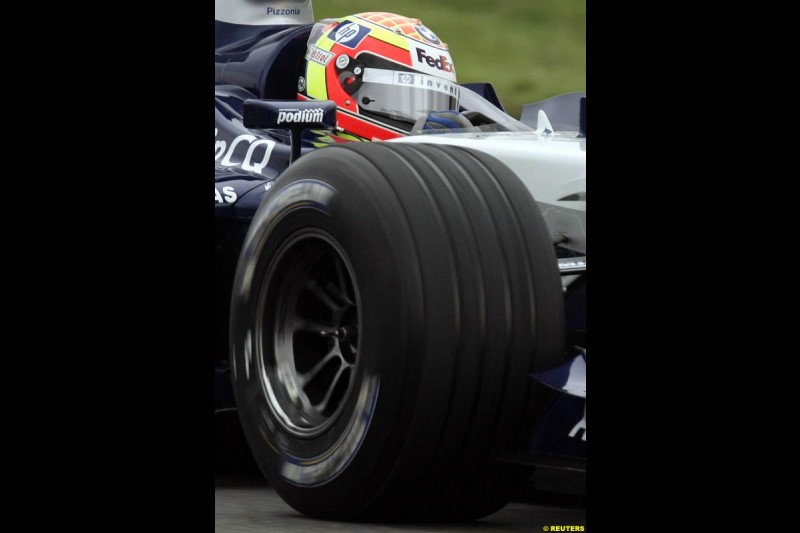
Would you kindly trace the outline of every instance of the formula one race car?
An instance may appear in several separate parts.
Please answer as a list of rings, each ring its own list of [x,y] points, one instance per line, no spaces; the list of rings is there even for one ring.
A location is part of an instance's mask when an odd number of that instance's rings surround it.
[[[585,473],[586,240],[585,229],[585,94],[571,94],[526,106],[519,121],[505,113],[490,83],[459,84],[447,45],[419,20],[375,11],[314,23],[310,1],[217,0],[215,67],[215,278],[217,411],[236,410],[254,458],[272,486],[287,503],[307,516],[352,520],[470,520],[496,512],[537,472]]]

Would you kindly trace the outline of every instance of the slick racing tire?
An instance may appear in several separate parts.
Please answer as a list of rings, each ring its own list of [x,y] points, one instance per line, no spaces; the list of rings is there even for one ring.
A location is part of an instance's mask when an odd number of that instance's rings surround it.
[[[242,425],[258,465],[281,498],[304,515],[325,519],[409,521],[471,520],[493,513],[504,505],[531,472],[501,459],[506,454],[525,451],[545,393],[534,387],[531,373],[556,366],[561,360],[563,339],[563,296],[552,241],[533,197],[509,168],[487,154],[456,147],[393,143],[355,143],[321,149],[300,158],[276,181],[254,216],[239,260],[232,293],[231,338],[234,389]]]

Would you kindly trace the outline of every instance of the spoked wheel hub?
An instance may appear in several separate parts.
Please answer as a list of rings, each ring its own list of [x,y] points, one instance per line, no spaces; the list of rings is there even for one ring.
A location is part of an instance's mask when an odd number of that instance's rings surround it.
[[[270,409],[287,431],[296,436],[312,438],[329,428],[341,414],[352,390],[359,357],[359,297],[351,268],[341,247],[328,233],[315,229],[306,229],[289,237],[276,253],[268,271],[258,308],[261,312],[257,364]]]

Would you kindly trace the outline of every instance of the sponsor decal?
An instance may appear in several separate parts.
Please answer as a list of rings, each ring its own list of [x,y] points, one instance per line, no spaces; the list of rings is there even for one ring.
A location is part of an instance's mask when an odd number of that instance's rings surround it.
[[[415,69],[425,73],[434,75],[445,78],[452,82],[456,82],[456,72],[450,54],[445,50],[430,47],[421,43],[412,45],[410,52],[412,65]]]
[[[270,157],[275,145],[274,141],[266,139],[260,139],[253,135],[245,134],[236,137],[229,143],[221,139],[215,140],[215,162],[221,159],[220,165],[227,167],[240,167],[244,170],[261,174],[263,169],[268,165]],[[219,130],[215,127],[215,137]]]
[[[403,73],[399,73],[397,77],[397,81],[399,84],[412,85],[413,85],[414,81],[415,78],[413,74]]]
[[[231,203],[235,202],[238,198],[234,188],[229,186],[224,187],[220,188],[215,187],[215,204],[224,204]]]
[[[414,28],[420,36],[429,42],[435,45],[440,45],[441,43],[440,39],[429,29],[425,26],[421,24],[414,24]]]
[[[315,123],[322,122],[324,115],[323,109],[318,108],[317,108],[299,110],[295,109],[280,109],[277,120],[277,124],[290,123],[292,122],[297,123]]]
[[[452,96],[458,98],[459,94],[459,89],[457,84],[448,81],[441,78],[403,72],[395,72],[395,76],[394,83],[400,85],[407,85],[432,90],[451,95]]]
[[[281,8],[267,7],[267,15],[290,16],[296,16],[301,14],[301,10],[296,8],[283,9]]]
[[[310,60],[322,65],[326,66],[335,55],[331,52],[325,51],[314,45],[309,45],[305,58],[306,60]]]
[[[425,63],[429,66],[445,72],[449,73],[454,71],[453,65],[448,61],[448,57],[442,54],[437,58],[427,55],[426,51],[420,48],[416,48],[417,60],[420,63]]]
[[[343,22],[332,29],[328,36],[331,39],[337,43],[345,46],[349,48],[356,48],[360,43],[369,33],[370,29],[353,22]]]
[[[298,92],[304,92],[306,88],[306,81],[304,77],[300,76],[298,80],[298,86],[297,88]]]
[[[340,54],[336,61],[336,66],[340,69],[344,69],[349,64],[350,58],[345,54]]]

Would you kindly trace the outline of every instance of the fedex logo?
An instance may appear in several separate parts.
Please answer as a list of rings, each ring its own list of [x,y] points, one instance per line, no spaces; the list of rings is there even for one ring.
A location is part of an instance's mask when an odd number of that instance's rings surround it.
[[[426,63],[430,66],[446,72],[453,72],[454,70],[453,66],[444,55],[440,55],[438,59],[427,55],[425,50],[417,48],[417,60],[421,63]]]
[[[449,53],[446,51],[417,44],[411,48],[411,57],[413,66],[419,70],[428,74],[440,77],[452,82],[456,82],[456,72]]]

